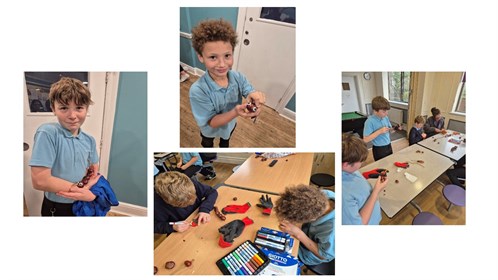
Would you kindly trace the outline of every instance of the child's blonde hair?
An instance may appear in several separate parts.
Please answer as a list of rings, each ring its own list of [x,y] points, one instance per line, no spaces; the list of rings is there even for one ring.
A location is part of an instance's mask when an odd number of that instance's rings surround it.
[[[158,174],[155,179],[155,183],[154,188],[157,194],[168,204],[172,206],[181,208],[189,206],[195,203],[196,199],[196,192],[195,187],[193,183],[189,177],[182,173],[174,171],[171,171]]]
[[[422,117],[424,116],[418,115],[415,119],[415,123],[420,124],[425,122],[424,118]]]
[[[93,102],[91,99],[91,94],[87,86],[83,84],[80,80],[73,78],[66,77],[62,77],[59,81],[51,85],[49,96],[50,105],[53,110],[56,101],[61,104],[68,105],[72,101],[79,106],[87,106],[93,104]]]

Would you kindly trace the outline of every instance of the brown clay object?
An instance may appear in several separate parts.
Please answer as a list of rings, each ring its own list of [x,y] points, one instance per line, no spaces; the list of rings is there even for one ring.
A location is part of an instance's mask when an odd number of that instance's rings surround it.
[[[192,261],[191,260],[187,260],[184,262],[185,266],[190,267],[192,265]]]
[[[237,197],[233,197],[233,201],[237,201],[238,198]]]
[[[399,183],[399,180],[395,180],[395,183]]]
[[[155,265],[154,267],[154,275],[156,275],[158,271],[158,269]]]
[[[165,268],[168,269],[173,269],[175,266],[175,262],[173,261],[169,261],[165,263]]]
[[[216,215],[222,220],[225,221],[226,219],[227,218],[223,215],[224,214],[220,212],[217,206],[214,206],[214,210]]]

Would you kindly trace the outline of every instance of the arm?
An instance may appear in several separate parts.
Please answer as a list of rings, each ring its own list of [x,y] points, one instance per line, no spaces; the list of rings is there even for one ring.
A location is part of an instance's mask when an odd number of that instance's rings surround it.
[[[390,130],[390,128],[388,127],[382,127],[372,133],[368,135],[364,135],[363,139],[365,143],[367,143],[373,140],[377,137],[383,133],[389,132]]]
[[[294,237],[300,241],[301,245],[305,246],[308,250],[312,252],[314,255],[320,259],[324,259],[324,257],[320,255],[319,251],[318,244],[309,238],[301,229],[301,228],[287,221],[281,221],[279,227],[281,230],[290,234]]]
[[[71,187],[74,183],[65,180],[51,175],[51,169],[46,167],[36,166],[31,166],[31,174],[33,187],[37,190],[50,192],[69,191]]]
[[[198,197],[202,200],[203,199],[199,207],[199,213],[197,217],[199,224],[206,223],[210,221],[210,213],[214,207],[214,205],[218,196],[217,190],[209,186],[197,182],[193,184],[195,184]]]
[[[379,176],[373,189],[372,192],[367,200],[363,206],[360,210],[359,214],[360,214],[362,220],[362,224],[364,224],[364,225],[368,224],[375,204],[378,198],[378,195],[382,189],[384,189],[387,184],[389,179],[386,177],[385,181],[381,183],[381,177]]]
[[[435,127],[435,125],[432,117],[429,117],[424,125],[424,131],[427,133],[431,133],[429,134],[436,133],[440,133],[441,131]]]
[[[255,112],[246,112],[246,105],[244,104],[240,104],[242,105],[237,105],[231,110],[227,112],[220,114],[215,115],[214,117],[209,120],[209,125],[214,128],[216,128],[225,125],[235,118],[239,116],[246,118],[254,117],[260,114],[260,109]]]

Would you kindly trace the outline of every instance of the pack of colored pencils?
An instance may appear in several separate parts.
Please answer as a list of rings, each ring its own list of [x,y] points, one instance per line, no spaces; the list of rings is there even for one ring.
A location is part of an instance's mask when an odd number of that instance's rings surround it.
[[[288,233],[286,233],[274,230],[268,228],[262,227],[257,233],[254,243],[262,247],[272,250],[276,252],[290,252],[293,246],[293,240]]]
[[[247,240],[229,253],[217,261],[216,264],[220,270],[224,275],[256,275],[260,273],[263,269],[269,265],[270,261],[266,254],[263,253],[254,243],[249,240]]]

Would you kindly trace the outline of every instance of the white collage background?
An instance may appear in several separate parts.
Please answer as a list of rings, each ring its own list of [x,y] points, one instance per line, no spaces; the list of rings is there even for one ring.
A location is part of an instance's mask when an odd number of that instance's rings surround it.
[[[179,131],[179,124],[174,122],[163,123],[154,115],[167,110],[178,116],[179,7],[264,6],[296,6],[297,10],[297,124],[297,147],[292,151],[305,152],[336,152],[336,162],[340,161],[341,102],[340,87],[341,72],[349,71],[466,71],[468,98],[467,112],[468,162],[466,225],[435,227],[383,226],[360,227],[341,226],[340,214],[336,222],[336,279],[497,279],[498,221],[495,214],[497,192],[495,139],[498,71],[498,5],[496,0],[453,1],[441,0],[402,1],[398,0],[298,1],[178,1],[171,0],[108,1],[21,0],[0,2],[0,79],[3,95],[2,140],[0,146],[2,184],[0,255],[3,261],[0,279],[157,279],[153,274],[152,193],[148,194],[148,216],[127,218],[51,219],[22,217],[22,154],[23,120],[22,89],[23,71],[147,71],[148,78],[148,151],[179,150],[179,137],[165,137],[167,133]],[[213,275],[187,278],[214,279]],[[340,165],[336,164],[335,174],[340,178]],[[338,198],[342,189],[339,183],[336,187]],[[233,152],[253,150],[233,148]],[[340,199],[335,206],[340,210]]]

